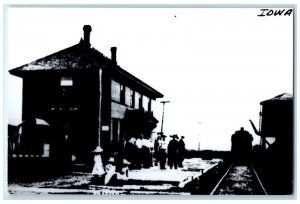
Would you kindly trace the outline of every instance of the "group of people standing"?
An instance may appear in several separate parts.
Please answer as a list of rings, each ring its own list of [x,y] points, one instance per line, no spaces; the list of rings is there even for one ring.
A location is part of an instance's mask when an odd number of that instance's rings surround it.
[[[135,137],[131,137],[128,141],[125,141],[124,149],[121,154],[123,158],[124,158],[130,162],[129,168],[134,169],[149,168],[153,166],[153,160],[155,165],[160,164],[160,169],[166,169],[166,164],[168,164],[172,170],[173,166],[176,170],[179,167],[183,167],[182,163],[184,159],[186,150],[185,147],[184,136],[179,137],[175,134],[169,137],[173,139],[167,141],[166,138],[168,136],[159,133],[157,137],[154,141],[154,145],[149,138],[144,136],[143,134],[140,134]]]
[[[152,152],[152,145],[150,140],[142,134],[139,134],[139,135],[135,137],[131,137],[128,141],[125,141],[124,149],[122,153],[123,157],[128,160],[131,164],[129,165],[130,169],[134,169],[149,168],[152,166],[152,159],[153,161]]]
[[[155,165],[161,164],[160,165],[160,169],[166,169],[166,162],[170,167],[171,170],[174,166],[174,168],[177,169],[177,167],[183,167],[183,162],[185,155],[185,149],[184,136],[181,136],[180,140],[179,138],[176,134],[169,136],[173,139],[171,139],[168,144],[166,140],[167,135],[160,134],[155,141],[154,145]]]
[[[93,151],[94,155],[94,165],[92,173],[95,177],[94,176],[94,180],[101,180],[101,183],[107,184],[110,182],[114,181],[118,178],[122,178],[124,180],[128,179],[128,173],[130,169],[134,169],[149,168],[153,166],[153,156],[155,160],[155,165],[160,164],[160,169],[166,169],[166,162],[170,167],[170,169],[174,168],[183,167],[182,163],[184,159],[185,155],[185,144],[183,140],[185,136],[181,136],[181,140],[177,135],[173,135],[169,136],[172,138],[168,143],[166,140],[166,135],[161,134],[155,139],[153,147],[153,144],[148,137],[144,137],[141,133],[135,137],[131,137],[128,141],[125,139],[116,155],[109,158],[105,165],[102,163],[102,159],[101,154],[104,150],[99,146]]]

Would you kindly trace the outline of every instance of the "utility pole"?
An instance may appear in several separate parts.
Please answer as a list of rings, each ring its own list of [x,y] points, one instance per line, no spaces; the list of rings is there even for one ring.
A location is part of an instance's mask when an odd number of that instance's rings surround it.
[[[164,115],[164,108],[166,103],[170,103],[170,101],[161,101],[160,103],[164,104],[163,105],[163,112],[162,117],[161,130],[161,135],[163,135],[163,129]]]

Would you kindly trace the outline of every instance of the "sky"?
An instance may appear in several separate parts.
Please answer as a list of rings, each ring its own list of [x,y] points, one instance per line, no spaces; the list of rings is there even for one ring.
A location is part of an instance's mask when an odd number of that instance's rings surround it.
[[[117,62],[121,67],[142,80],[163,94],[164,98],[156,100],[154,107],[154,116],[161,121],[163,107],[160,102],[164,100],[171,101],[165,107],[164,123],[163,130],[166,135],[176,134],[185,136],[186,146],[190,149],[198,149],[200,141],[200,149],[231,150],[231,135],[242,127],[251,133],[254,139],[253,144],[259,144],[259,138],[254,132],[250,124],[249,119],[253,120],[258,129],[259,120],[260,102],[271,98],[283,93],[293,93],[293,15],[271,16],[259,17],[262,8],[49,8],[9,7],[5,16],[6,58],[4,78],[4,83],[8,123],[16,123],[21,120],[22,82],[20,78],[9,75],[8,70],[33,61],[78,43],[83,34],[82,27],[87,24],[92,25],[91,40],[91,45],[110,58],[110,47],[117,46]],[[159,122],[156,131],[160,131],[161,126]]]

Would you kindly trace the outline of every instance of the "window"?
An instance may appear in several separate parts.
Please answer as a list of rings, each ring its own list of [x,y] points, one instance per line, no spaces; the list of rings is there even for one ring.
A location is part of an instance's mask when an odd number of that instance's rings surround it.
[[[117,82],[113,80],[112,80],[111,97],[113,101],[118,102],[124,105],[130,106],[130,89],[124,85]]]
[[[130,90],[130,107],[133,108],[134,108],[135,104],[135,94],[134,90]]]
[[[121,104],[125,104],[125,88],[127,88],[123,85],[120,85],[120,102]]]
[[[130,106],[131,104],[131,92],[130,88],[126,87],[125,88],[125,104],[126,106]]]
[[[60,84],[60,86],[73,86],[73,79],[70,77],[61,77]]]
[[[143,97],[142,106],[145,111],[149,111],[148,110],[149,101],[150,101],[148,97],[144,96]]]
[[[73,102],[74,102],[76,96],[74,88],[73,79],[72,77],[67,77],[65,76],[60,78],[60,87],[59,92],[56,93],[60,94],[58,96],[61,101],[62,104],[69,104]]]
[[[121,93],[120,90],[121,92],[120,87],[120,83],[116,82],[117,81],[112,80],[111,95],[111,97],[113,101],[120,102],[120,97]]]
[[[137,92],[135,92],[135,98],[134,109],[138,109],[141,107],[139,105],[141,94]]]

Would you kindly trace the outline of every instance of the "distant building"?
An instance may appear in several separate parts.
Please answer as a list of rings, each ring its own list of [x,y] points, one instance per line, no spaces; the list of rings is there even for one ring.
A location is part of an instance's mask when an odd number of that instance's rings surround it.
[[[293,96],[287,93],[283,93],[270,99],[261,102],[260,119],[259,130],[257,130],[252,122],[251,123],[257,135],[261,136],[261,145],[256,145],[256,149],[254,156],[253,163],[257,170],[267,190],[270,195],[291,195],[294,191],[294,183],[295,185],[294,176],[295,172],[294,171],[295,166],[294,161],[294,106]]]
[[[72,159],[79,163],[86,163],[93,149],[100,144],[103,149],[105,155],[109,155],[116,151],[119,144],[122,140],[140,133],[149,137],[158,122],[153,116],[152,107],[154,101],[164,95],[118,66],[116,58],[117,47],[111,47],[111,60],[90,46],[90,38],[91,26],[84,25],[84,37],[78,44],[14,69],[10,70],[10,74],[23,78],[23,108],[22,117],[24,121],[36,118],[46,121],[49,125],[47,133],[33,134],[29,127],[23,126],[21,138],[16,146],[19,146],[14,153],[18,155],[37,156],[48,155],[43,152],[47,148],[51,159],[68,161]]]
[[[284,93],[269,99],[261,102],[260,105],[261,105],[260,118],[261,124],[260,129],[262,138],[261,142],[263,147],[266,148],[267,142],[266,138],[274,138],[275,140],[274,145],[276,145],[282,150],[286,150],[283,152],[292,152],[293,140],[293,96],[287,93]]]

